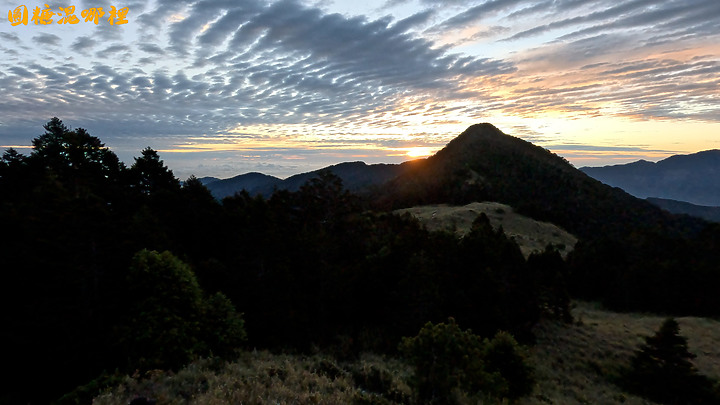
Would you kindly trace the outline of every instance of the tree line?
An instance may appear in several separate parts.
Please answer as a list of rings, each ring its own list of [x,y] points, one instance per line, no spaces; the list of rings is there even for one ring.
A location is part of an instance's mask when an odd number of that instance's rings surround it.
[[[531,328],[543,315],[569,319],[568,270],[559,253],[551,249],[525,260],[516,244],[481,216],[462,240],[448,233],[430,233],[411,217],[375,210],[367,200],[346,191],[336,176],[325,171],[295,192],[277,191],[269,199],[242,193],[217,201],[194,176],[181,183],[152,148],[145,148],[129,168],[97,138],[81,128],[70,129],[55,117],[44,126],[45,132],[33,140],[33,151],[26,156],[7,149],[0,161],[0,216],[5,232],[2,292],[5,358],[12,375],[3,402],[48,401],[100,376],[158,368],[177,368],[196,356],[231,357],[237,348],[250,347],[306,351],[316,346],[342,357],[365,351],[395,353],[403,336],[414,336],[426,322],[442,322],[450,317],[486,339],[503,330],[526,342],[532,339]]]

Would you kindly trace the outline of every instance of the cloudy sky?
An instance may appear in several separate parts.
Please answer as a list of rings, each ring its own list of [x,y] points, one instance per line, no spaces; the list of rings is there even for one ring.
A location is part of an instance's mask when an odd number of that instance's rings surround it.
[[[72,128],[81,127],[100,138],[128,163],[147,145],[157,150],[180,179],[192,175],[226,177],[255,170],[282,177],[344,161],[399,162],[437,150],[471,124],[489,121],[505,132],[550,149],[578,166],[613,164],[641,159],[656,160],[673,154],[720,148],[720,0],[279,0],[124,1],[86,0],[47,3],[54,13],[73,5],[78,24],[57,24],[67,14],[52,16],[53,24],[35,25],[32,11],[47,4],[0,0],[0,146],[27,152],[31,139],[43,133],[42,125],[55,115]],[[110,7],[128,8],[125,24],[109,24]],[[28,9],[28,23],[14,25],[8,13],[24,6]],[[83,10],[101,7],[107,13],[96,23],[83,19]]]

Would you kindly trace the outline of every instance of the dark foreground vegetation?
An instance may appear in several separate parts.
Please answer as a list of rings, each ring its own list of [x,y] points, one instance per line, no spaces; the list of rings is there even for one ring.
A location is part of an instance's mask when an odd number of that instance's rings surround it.
[[[491,338],[501,329],[524,341],[530,340],[530,328],[543,314],[565,316],[569,301],[562,284],[565,268],[560,256],[552,249],[527,262],[516,245],[481,216],[470,234],[460,240],[449,234],[427,232],[412,218],[368,210],[365,202],[345,191],[337,178],[327,173],[310,181],[297,192],[278,191],[268,199],[241,194],[218,201],[193,177],[181,184],[153,150],[146,148],[129,168],[97,139],[82,129],[69,130],[56,118],[45,125],[45,133],[34,140],[29,157],[7,150],[0,166],[1,220],[9,237],[2,246],[4,277],[2,288],[4,364],[13,372],[2,395],[5,403],[50,401],[90,381],[112,380],[113,375],[152,369],[176,369],[197,356],[231,356],[238,346],[305,351],[320,347],[344,359],[362,352],[395,353],[403,336],[415,336],[426,322],[445,322],[449,316],[481,337]],[[87,402],[80,389],[65,400]]]
[[[521,192],[497,187],[497,197],[545,219],[555,219],[583,237],[569,267],[552,246],[525,259],[516,244],[481,215],[462,239],[448,233],[426,231],[413,217],[393,215],[386,210],[442,197],[446,191],[453,202],[486,195],[493,187],[473,191],[461,180],[462,187],[427,185],[417,179],[394,188],[402,193],[353,195],[329,172],[323,172],[296,191],[279,190],[267,198],[242,193],[217,201],[195,177],[181,183],[149,147],[128,168],[98,139],[80,128],[71,131],[56,118],[45,124],[45,133],[33,140],[33,151],[28,157],[8,149],[0,162],[0,220],[4,226],[2,302],[3,358],[10,373],[0,399],[4,403],[84,403],[121,376],[156,369],[177,370],[197,357],[234,358],[240,349],[257,348],[305,353],[320,349],[339,361],[353,359],[363,352],[402,355],[415,369],[412,395],[401,401],[445,403],[456,388],[477,395],[514,399],[531,391],[532,378],[518,343],[532,344],[532,328],[542,317],[571,321],[569,287],[578,295],[604,300],[623,308],[640,306],[652,309],[704,312],[719,315],[718,230],[693,221],[676,222],[654,211],[640,213],[653,224],[621,223],[634,214],[608,218],[604,226],[594,214],[624,212],[622,208],[581,207],[571,200],[558,200],[562,187],[539,183],[556,177],[561,184],[576,181],[564,162],[548,164],[525,157],[505,161],[536,165],[517,169],[535,195],[520,205]],[[545,207],[555,197],[553,205],[585,219],[567,218]],[[429,361],[437,348],[446,350],[442,363]],[[611,193],[590,187],[588,194],[610,199]],[[440,152],[426,167],[439,164]],[[448,170],[438,169],[436,180]]]
[[[118,384],[95,399],[94,405],[125,405],[138,397],[155,399],[158,404],[185,403],[197,405],[244,404],[385,404],[412,404],[419,379],[430,370],[454,370],[446,366],[457,357],[447,355],[434,367],[424,368],[425,374],[416,375],[411,361],[393,356],[365,353],[356,358],[342,360],[327,353],[275,353],[259,350],[243,352],[237,360],[226,363],[210,359],[197,360],[179,371],[154,371],[123,377]],[[632,369],[633,359],[642,350],[647,338],[653,336],[661,327],[664,317],[652,314],[611,312],[596,303],[574,302],[573,316],[576,320],[570,324],[550,319],[542,319],[534,329],[537,343],[519,353],[530,355],[523,360],[533,367],[532,393],[513,401],[499,401],[467,391],[466,374],[438,373],[431,379],[453,387],[451,399],[459,405],[513,403],[518,405],[569,404],[606,404],[651,405],[673,403],[689,403],[698,398],[698,385],[690,385],[662,399],[652,400],[637,395],[627,387],[630,380],[626,375]],[[720,322],[706,318],[682,317],[677,319],[682,337],[687,335],[687,351],[698,355],[691,362],[698,367],[694,374],[704,375],[716,381],[720,376]],[[440,343],[443,337],[456,337],[455,342],[477,340],[447,323],[431,325],[429,332],[442,331],[451,333],[419,333],[418,337],[436,336],[435,343]],[[664,362],[669,356],[662,356],[653,361],[655,371],[676,362]],[[457,351],[458,344],[445,344],[443,353],[450,354]],[[676,396],[678,392],[695,392],[689,397]],[[661,380],[646,387],[663,387]],[[679,381],[686,385],[689,379],[681,377]],[[467,365],[468,361],[461,361],[454,364]],[[684,350],[668,350],[668,354]]]

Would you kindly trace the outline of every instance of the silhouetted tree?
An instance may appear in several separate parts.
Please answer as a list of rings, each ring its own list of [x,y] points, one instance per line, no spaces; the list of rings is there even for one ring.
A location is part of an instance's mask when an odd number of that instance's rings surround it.
[[[448,269],[447,274],[441,281],[444,285],[446,301],[445,309],[447,313],[470,327],[482,336],[491,336],[499,329],[508,330],[517,336],[527,335],[538,318],[538,306],[536,296],[525,294],[533,280],[527,276],[527,264],[517,244],[506,237],[502,229],[493,229],[486,215],[481,214],[474,221],[470,232],[459,241],[458,259],[448,259],[454,265]]]
[[[174,192],[180,190],[180,183],[173,173],[164,163],[160,158],[157,152],[148,146],[142,152],[141,157],[135,157],[135,163],[130,167],[130,172],[133,183],[143,194],[153,194],[163,190]]]
[[[571,307],[571,301],[567,286],[568,270],[565,262],[557,249],[549,244],[544,251],[540,253],[534,253],[529,256],[527,261],[528,269],[528,278],[534,280],[533,287],[533,291],[528,291],[529,294],[537,294],[538,303],[543,315],[562,320],[565,322],[572,322]]]
[[[33,165],[44,170],[46,176],[56,176],[72,194],[76,198],[93,194],[104,197],[116,189],[111,185],[119,181],[120,173],[124,167],[115,154],[101,142],[99,138],[92,136],[82,127],[72,131],[55,116],[44,126],[46,133],[32,140],[33,150],[28,161]]]
[[[699,374],[692,361],[696,356],[688,351],[687,339],[679,334],[679,325],[675,319],[669,318],[663,322],[660,328],[654,335],[645,338],[645,342],[635,354],[632,360],[631,367],[624,379],[624,383],[628,389],[634,392],[660,402],[670,404],[717,404],[720,400],[720,396],[710,380]]]

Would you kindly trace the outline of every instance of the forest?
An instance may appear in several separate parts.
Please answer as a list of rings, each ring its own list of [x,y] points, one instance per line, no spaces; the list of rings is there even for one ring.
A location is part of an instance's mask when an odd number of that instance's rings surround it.
[[[412,216],[392,214],[402,200],[390,195],[379,204],[377,194],[350,194],[335,175],[324,171],[296,191],[278,190],[267,198],[242,192],[218,201],[194,176],[180,182],[152,148],[145,148],[128,168],[102,141],[81,128],[69,129],[56,117],[44,125],[45,132],[32,141],[33,151],[26,156],[7,149],[0,162],[0,221],[4,225],[2,303],[4,360],[10,373],[0,403],[83,403],[76,397],[62,396],[93,382],[100,388],[111,376],[155,369],[177,369],[199,357],[233,358],[239,351],[254,348],[303,353],[317,348],[343,359],[365,352],[399,354],[423,368],[421,331],[440,336],[461,336],[465,346],[480,350],[475,337],[467,337],[456,325],[485,340],[507,334],[513,343],[533,344],[532,326],[545,317],[570,322],[571,295],[599,300],[624,308],[669,309],[684,312],[720,313],[714,288],[720,284],[717,268],[719,232],[710,226],[699,237],[666,237],[644,230],[629,232],[626,238],[585,238],[566,263],[552,246],[525,259],[516,243],[480,215],[469,234],[460,239],[451,233],[426,231]],[[503,378],[511,385],[517,382],[499,368],[478,370]],[[695,266],[682,273],[676,269],[689,263]]]

